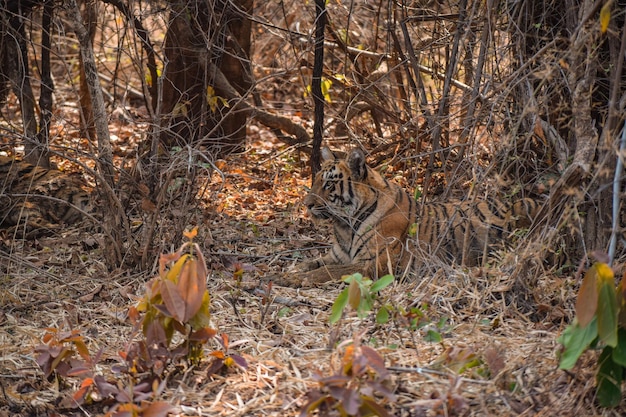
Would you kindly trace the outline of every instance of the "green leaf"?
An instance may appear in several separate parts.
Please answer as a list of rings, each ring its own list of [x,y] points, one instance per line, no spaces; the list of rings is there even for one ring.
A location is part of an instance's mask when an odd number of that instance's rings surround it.
[[[371,293],[375,293],[380,291],[389,285],[394,281],[394,276],[390,274],[387,274],[372,284],[371,289]]]
[[[333,304],[329,321],[331,325],[332,324],[336,323],[341,317],[344,310],[347,304],[348,298],[348,288],[345,288],[339,295]]]
[[[605,347],[598,360],[600,364],[596,378],[597,384],[597,398],[600,405],[604,407],[615,407],[620,403],[621,397],[621,386],[623,378],[623,374],[624,368],[620,365],[616,364],[612,359],[612,353],[613,349],[609,346]]]
[[[618,328],[618,342],[617,346],[613,349],[612,356],[613,361],[617,364],[622,365],[620,366],[626,367],[626,330],[622,328]]]
[[[389,320],[389,312],[385,306],[384,306],[379,309],[379,310],[376,316],[376,323],[379,324],[386,324]]]
[[[363,297],[358,307],[357,311],[357,315],[361,318],[362,318],[368,315],[371,310],[372,312],[373,306],[373,300],[369,297]]]
[[[355,281],[361,282],[363,278],[361,274],[359,273],[355,273],[351,275],[347,275],[343,277],[342,278],[342,279],[345,283],[350,284],[351,282],[357,280]]]
[[[617,345],[617,330],[618,310],[616,294],[613,279],[602,279],[598,281],[598,308],[597,313],[598,321],[598,334],[601,340],[609,346],[614,347]]]
[[[440,333],[436,331],[431,329],[432,330],[428,330],[425,339],[428,342],[440,343],[444,340],[443,339]]]
[[[564,346],[564,350],[561,352],[559,366],[560,369],[568,370],[573,368],[581,354],[584,352],[598,335],[597,323],[597,319],[595,316],[589,324],[588,326],[582,327],[575,321],[573,325],[568,326],[557,340],[560,343]]]

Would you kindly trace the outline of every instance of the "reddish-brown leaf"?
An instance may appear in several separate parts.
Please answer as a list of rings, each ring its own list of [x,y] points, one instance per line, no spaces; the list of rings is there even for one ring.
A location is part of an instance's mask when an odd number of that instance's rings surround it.
[[[372,348],[367,346],[361,346],[361,352],[363,356],[367,359],[367,365],[377,373],[381,377],[389,374],[384,364],[384,360],[378,352]]]
[[[350,282],[349,287],[348,298],[348,302],[353,309],[357,310],[360,304],[361,300],[361,291],[357,281],[354,279]]]
[[[149,323],[147,328],[145,332],[146,337],[146,341],[150,346],[155,344],[160,345],[167,345],[167,339],[165,331],[161,322],[157,320],[153,320],[153,321]]]
[[[350,389],[343,389],[339,388],[338,391],[341,392],[341,402],[343,407],[348,415],[357,415],[359,408],[361,404],[361,399],[358,391]],[[331,393],[333,390],[331,387]]]
[[[198,312],[202,304],[205,282],[205,278],[198,276],[197,264],[198,264],[197,260],[191,258],[184,266],[181,272],[178,284],[178,291],[185,302],[185,308],[184,315],[181,321],[185,323]]]
[[[235,363],[240,367],[244,369],[247,369],[248,367],[247,361],[242,357],[238,355],[234,354],[231,354],[230,356],[234,362]]]
[[[170,281],[166,280],[162,282],[161,294],[165,305],[168,310],[172,316],[177,320],[182,322],[184,320],[186,309],[186,304],[178,289],[177,285]]]
[[[141,415],[144,417],[166,417],[170,411],[172,411],[174,407],[166,402],[154,402],[147,405],[142,404],[143,411]]]
[[[191,341],[200,342],[205,342],[212,338],[217,334],[217,330],[214,329],[209,327],[205,327],[196,331],[192,332],[189,337],[190,342]]]
[[[226,356],[224,352],[222,351],[214,351],[210,353],[210,355],[215,357],[219,359],[224,359]]]
[[[496,348],[492,346],[493,347],[489,347],[484,351],[483,356],[486,363],[490,372],[492,378],[496,377],[505,367],[505,358],[502,351],[501,347]]]
[[[90,361],[90,353],[82,337],[81,337],[76,340],[73,340],[75,346],[77,350],[81,357],[87,361]]]
[[[93,380],[90,378],[86,378],[82,383],[79,389],[72,395],[72,399],[76,402],[77,405],[82,405],[84,402],[86,396],[90,390],[93,384]]]
[[[207,376],[211,376],[215,374],[221,370],[224,366],[224,360],[222,359],[216,359],[211,362],[211,363],[207,369]]]
[[[113,394],[116,394],[119,390],[116,386],[106,381],[103,376],[96,376],[94,379],[95,385],[100,393],[104,398],[108,397]]]
[[[579,291],[576,303],[576,314],[580,326],[584,328],[590,323],[596,313],[598,302],[597,268],[595,263],[586,273]]]
[[[139,312],[135,306],[131,306],[128,311],[128,317],[132,325],[133,323],[133,325],[137,323],[138,323],[139,317]]]
[[[194,250],[197,257],[196,268],[198,277],[202,280],[202,287],[204,290],[206,283],[206,279],[208,275],[208,272],[205,259],[200,248],[198,244],[194,244]]]
[[[168,263],[176,261],[181,257],[182,253],[181,251],[177,251],[179,252],[168,254],[162,254],[159,259],[159,275],[164,277],[164,273]]]
[[[86,374],[91,374],[91,368],[86,365],[85,363],[81,362],[80,361],[78,365],[74,364],[72,365],[71,369],[67,372],[67,376],[75,377],[79,377]]]

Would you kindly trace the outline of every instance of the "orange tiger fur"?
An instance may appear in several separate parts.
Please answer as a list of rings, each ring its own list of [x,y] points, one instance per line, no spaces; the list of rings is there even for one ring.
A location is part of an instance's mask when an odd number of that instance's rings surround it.
[[[61,224],[73,224],[82,218],[82,212],[89,212],[91,208],[90,195],[83,189],[84,183],[80,178],[54,169],[47,169],[5,156],[0,156],[0,227],[13,229],[20,236],[35,237],[49,233],[54,230],[58,229]]]
[[[322,258],[300,264],[297,268],[301,271],[319,271],[320,275],[334,275],[329,267],[335,265],[343,265],[348,267],[333,270],[347,271],[352,266],[355,272],[361,272],[373,277],[388,273],[391,266],[405,268],[415,257],[415,251],[407,250],[409,240],[415,240],[418,247],[447,260],[474,265],[496,244],[504,241],[517,229],[529,227],[538,211],[538,203],[526,197],[511,203],[483,200],[474,202],[458,201],[425,204],[422,213],[418,217],[416,201],[398,185],[386,179],[366,164],[364,152],[357,150],[352,152],[344,159],[338,158],[326,147],[322,152],[323,166],[316,176],[311,191],[303,201],[313,218],[330,222],[334,230],[334,243],[329,252]]]

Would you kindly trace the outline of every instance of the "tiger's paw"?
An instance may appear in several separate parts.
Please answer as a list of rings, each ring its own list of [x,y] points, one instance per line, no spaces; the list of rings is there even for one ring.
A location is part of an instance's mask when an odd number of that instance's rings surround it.
[[[317,260],[302,262],[296,265],[295,266],[290,272],[293,273],[301,273],[311,271],[320,268],[320,261],[316,259]]]
[[[312,270],[306,271],[297,270],[297,269],[266,277],[264,281],[271,282],[275,285],[294,288],[311,288],[319,286],[319,285],[333,281],[333,275],[328,273],[327,268],[317,268]]]

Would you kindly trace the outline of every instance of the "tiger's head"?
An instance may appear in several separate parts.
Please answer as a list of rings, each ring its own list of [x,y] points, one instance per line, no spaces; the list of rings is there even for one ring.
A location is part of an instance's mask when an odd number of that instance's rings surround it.
[[[367,166],[364,153],[358,149],[353,150],[345,159],[338,158],[330,149],[325,147],[322,151],[322,168],[316,175],[311,190],[304,200],[305,205],[312,216],[317,219],[344,220],[352,218],[359,212],[361,208],[377,197],[374,189],[381,176]]]

